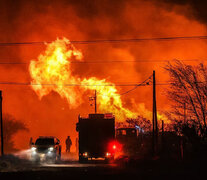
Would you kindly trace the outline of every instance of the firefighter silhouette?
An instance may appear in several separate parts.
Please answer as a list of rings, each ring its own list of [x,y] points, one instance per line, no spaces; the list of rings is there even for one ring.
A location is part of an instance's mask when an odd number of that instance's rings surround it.
[[[70,147],[71,149],[72,142],[70,138],[70,136],[68,136],[65,142],[66,144],[66,152],[70,152]]]
[[[29,146],[31,147],[33,144],[33,139],[34,138],[30,137]]]

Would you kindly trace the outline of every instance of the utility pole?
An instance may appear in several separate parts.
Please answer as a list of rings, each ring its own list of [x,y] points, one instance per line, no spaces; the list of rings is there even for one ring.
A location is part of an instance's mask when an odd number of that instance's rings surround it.
[[[2,112],[2,92],[0,89],[0,118],[1,132],[1,154],[3,157],[4,153],[4,149],[3,134],[3,127]]]
[[[155,71],[153,71],[153,118],[152,116],[153,122],[153,154],[156,154],[158,146],[158,128],[157,117],[157,113],[156,98],[156,84]]]
[[[152,155],[156,154],[155,153],[155,128],[154,115],[154,104],[153,102],[152,116],[152,126],[153,124],[152,131]]]
[[[96,115],[97,113],[97,93],[95,89],[95,95],[91,97],[89,97],[89,101],[94,101],[95,113]],[[92,106],[94,104],[89,104]]]
[[[97,103],[96,102],[97,98],[96,91],[95,89],[95,94],[94,98],[95,104],[95,115],[97,112]]]

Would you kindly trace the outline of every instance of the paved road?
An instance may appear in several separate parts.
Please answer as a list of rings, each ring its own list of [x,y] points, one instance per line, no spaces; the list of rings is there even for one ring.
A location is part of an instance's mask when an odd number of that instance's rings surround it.
[[[87,178],[92,179],[96,178],[101,179],[108,179],[111,177],[120,177],[121,170],[117,165],[111,164],[81,164],[77,162],[71,162],[73,163],[55,164],[43,164],[33,167],[33,168],[22,171],[10,172],[4,172],[0,173],[0,178],[1,180],[8,179],[16,179],[21,180],[25,179],[36,180],[42,180],[40,179],[46,180],[50,180],[57,179],[55,180],[66,179],[80,179]]]
[[[46,169],[46,167],[49,168],[68,168],[66,167],[71,168],[69,167],[73,168],[71,167],[80,168],[95,167],[116,167],[117,165],[118,164],[113,164],[97,163],[84,163],[84,164],[76,162],[69,162],[65,163],[52,164],[44,163],[43,163],[39,166],[43,168],[45,167]]]
[[[84,180],[85,178],[90,179],[102,179],[106,180],[111,179],[124,179],[129,180],[129,177],[131,180],[136,179],[154,179],[156,178],[169,180],[170,179],[176,180],[181,179],[197,179],[201,178],[202,172],[197,165],[195,166],[190,166],[186,164],[171,161],[155,160],[132,160],[128,161],[120,160],[113,164],[109,164],[98,162],[92,162],[85,164],[81,164],[76,161],[67,160],[63,160],[57,164],[51,164],[43,163],[36,165],[32,166],[26,163],[21,165],[25,168],[17,168],[14,170],[6,172],[0,172],[0,180],[8,179],[21,180],[27,179],[32,180],[54,180],[68,179],[66,180],[75,179],[80,179]]]

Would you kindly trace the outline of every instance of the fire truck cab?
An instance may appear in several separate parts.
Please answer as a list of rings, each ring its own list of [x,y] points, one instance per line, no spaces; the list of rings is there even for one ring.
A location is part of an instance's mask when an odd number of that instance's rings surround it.
[[[88,118],[84,118],[79,116],[78,121],[76,128],[79,134],[79,161],[82,162],[95,158],[104,158],[105,160],[109,160],[114,158],[114,151],[111,147],[115,138],[115,117],[111,114],[89,114]]]
[[[116,140],[120,142],[122,145],[122,149],[125,154],[130,155],[135,155],[137,153],[138,149],[138,132],[136,128],[132,128],[128,127],[129,128],[117,128],[116,131]]]

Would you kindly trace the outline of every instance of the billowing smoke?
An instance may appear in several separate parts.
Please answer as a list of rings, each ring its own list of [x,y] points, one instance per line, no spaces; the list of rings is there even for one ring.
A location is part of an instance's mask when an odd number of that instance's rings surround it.
[[[0,39],[2,43],[7,42],[24,42],[53,41],[59,38],[65,37],[71,40],[121,39],[132,38],[141,38],[162,37],[183,36],[206,35],[206,24],[204,6],[203,1],[199,1],[201,5],[196,4],[193,0],[188,1],[152,0],[143,1],[139,0],[126,1],[124,0],[99,0],[93,1],[89,0],[39,1],[28,1],[24,0],[16,1],[8,0],[0,2]],[[75,44],[76,48],[81,50],[84,62],[98,62],[96,63],[75,63],[71,64],[72,74],[78,74],[81,79],[93,77],[100,79],[106,79],[107,82],[124,84],[141,82],[151,75],[153,70],[156,70],[156,74],[157,82],[167,81],[168,78],[162,68],[164,65],[160,61],[176,59],[204,59],[206,56],[206,44],[205,40],[190,41],[181,40],[177,41],[145,41],[137,43],[105,43],[83,44]],[[78,114],[85,114],[92,113],[93,109],[88,101],[89,96],[93,96],[93,93],[89,91],[83,98],[83,103],[79,107],[69,110],[67,101],[63,99],[56,92],[52,91],[40,101],[37,94],[32,90],[30,86],[10,85],[0,85],[3,91],[4,103],[4,111],[11,114],[16,118],[22,120],[30,130],[30,134],[19,134],[16,138],[16,147],[19,148],[27,147],[30,136],[36,137],[40,135],[57,135],[63,143],[65,138],[70,134],[74,142],[76,136],[75,127],[77,120]],[[29,82],[32,80],[28,70],[30,60],[35,59],[47,49],[45,45],[32,44],[26,45],[0,46],[0,62],[24,62],[27,64],[11,65],[0,65],[0,71],[1,75],[0,82]],[[135,112],[139,111],[140,107],[144,107],[148,113],[152,108],[152,90],[151,86],[142,86],[122,97],[123,106]],[[165,97],[162,93],[164,86],[157,86],[157,95],[158,111],[169,107]],[[117,87],[118,93],[126,92],[132,87]],[[110,61],[124,61],[126,62],[113,63]]]
[[[175,8],[180,6],[184,8],[177,8],[177,12],[178,12],[185,15],[186,16],[190,19],[194,19],[199,21],[205,24],[207,23],[207,14],[206,10],[207,2],[202,0],[155,0],[153,1],[161,4],[170,10],[175,10]]]

